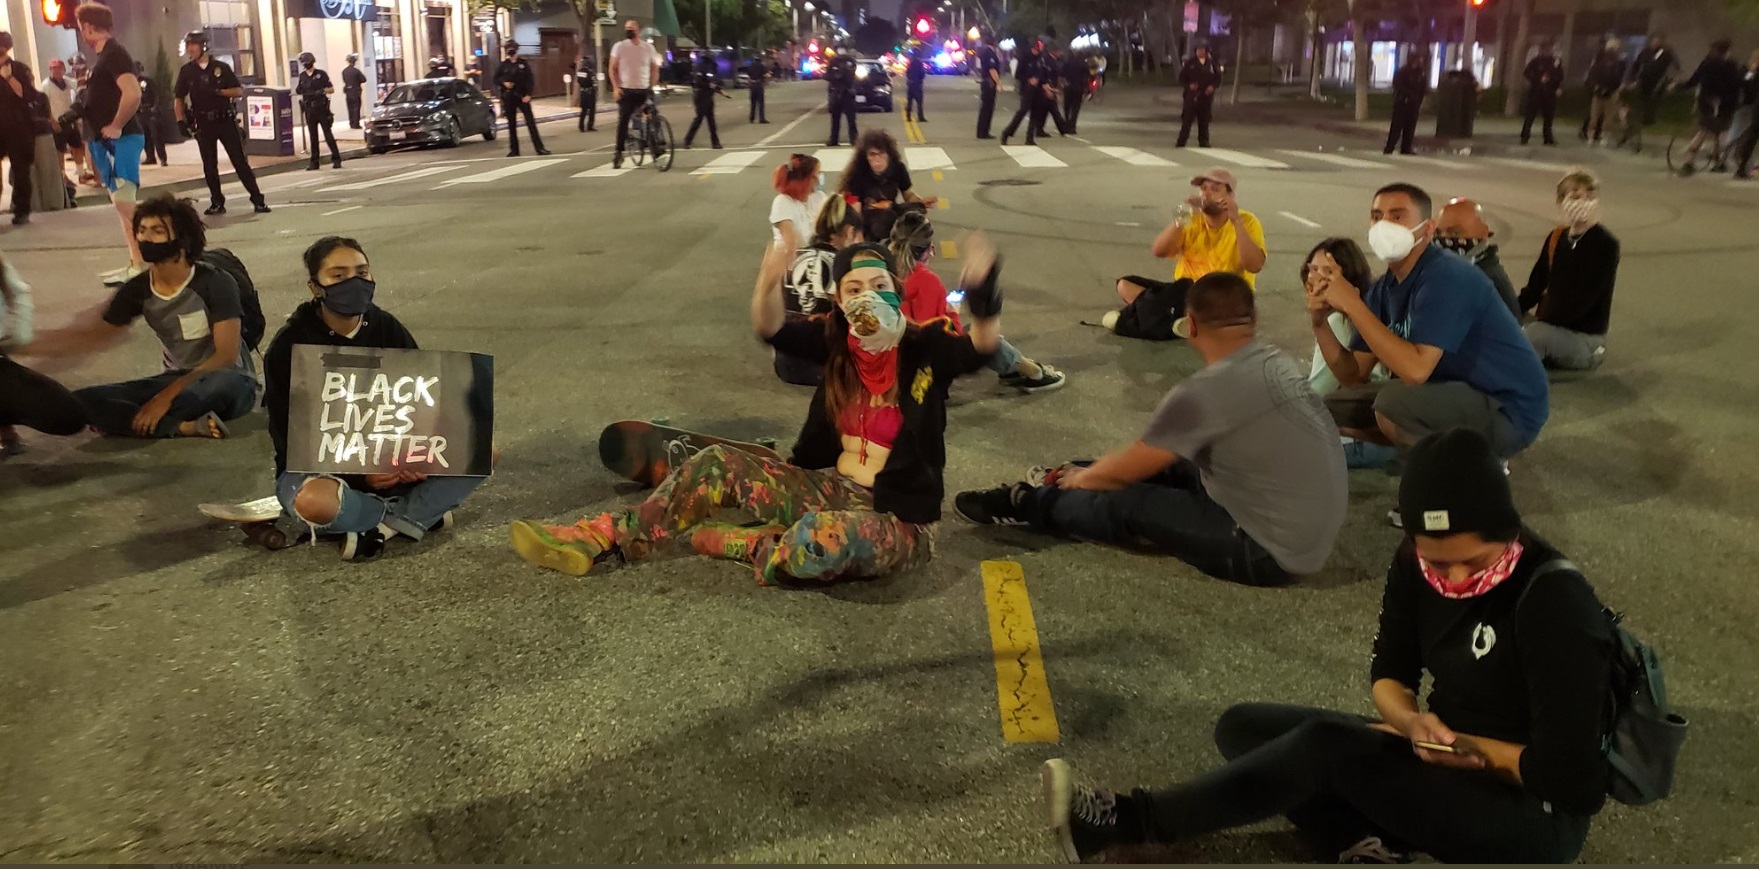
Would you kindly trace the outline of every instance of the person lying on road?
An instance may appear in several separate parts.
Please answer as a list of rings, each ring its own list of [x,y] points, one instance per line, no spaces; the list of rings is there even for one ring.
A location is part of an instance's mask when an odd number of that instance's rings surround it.
[[[87,427],[84,409],[72,393],[55,380],[14,361],[12,355],[28,349],[33,337],[33,309],[30,286],[22,280],[10,262],[0,255],[0,461],[24,450],[16,426],[23,426],[51,435],[68,436],[77,434]]]

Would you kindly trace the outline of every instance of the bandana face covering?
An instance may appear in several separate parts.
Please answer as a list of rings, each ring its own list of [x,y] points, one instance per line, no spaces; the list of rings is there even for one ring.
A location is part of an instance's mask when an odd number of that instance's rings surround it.
[[[1439,595],[1451,599],[1467,599],[1485,594],[1509,578],[1523,554],[1523,546],[1518,540],[1509,544],[1502,556],[1488,568],[1473,573],[1462,582],[1456,583],[1432,567],[1429,562],[1418,556],[1419,565],[1425,580]]]
[[[1475,262],[1488,246],[1488,240],[1457,237],[1438,237],[1434,242],[1445,249]]]
[[[841,307],[850,327],[851,344],[869,353],[881,353],[896,348],[905,330],[906,323],[901,311],[901,300],[897,293],[890,291],[868,291],[842,301]]]

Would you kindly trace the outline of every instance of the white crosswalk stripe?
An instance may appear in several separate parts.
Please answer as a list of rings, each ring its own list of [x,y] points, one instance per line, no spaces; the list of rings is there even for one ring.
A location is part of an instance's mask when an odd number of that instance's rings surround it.
[[[1471,162],[1471,158],[1444,159],[1444,158],[1415,155],[1399,155],[1395,157],[1388,157],[1401,164],[1412,163],[1458,171],[1464,171],[1473,170],[1478,168]]]
[[[1477,159],[1501,165],[1517,168],[1550,172],[1561,174],[1570,168],[1564,164],[1520,158],[1500,157],[1483,157]]]
[[[1289,164],[1280,161],[1230,149],[1209,148],[1200,150],[1204,156],[1211,157],[1222,161],[1249,168],[1280,169],[1286,169],[1290,168]]]
[[[1015,160],[1021,167],[1032,168],[1059,168],[1068,166],[1065,162],[1052,155],[1039,146],[1033,145],[1002,145],[1002,150]]]
[[[692,172],[693,175],[705,175],[736,174],[768,155],[763,151],[735,151],[717,157],[706,165]]]
[[[458,178],[444,180],[436,190],[459,184],[479,184],[490,183],[568,161],[564,158],[551,159],[523,161],[491,170]]]
[[[814,155],[820,162],[822,167],[828,168],[844,166],[850,159],[853,154],[853,147],[837,147],[833,148],[821,148]]]
[[[573,178],[594,178],[617,177],[632,171],[634,167],[628,164],[621,168],[614,168],[615,163],[606,163],[595,168],[574,174]]]
[[[1164,167],[1172,167],[1178,164],[1163,158],[1133,148],[1112,146],[1092,146],[1095,150],[1135,166]]]
[[[1307,151],[1283,149],[1279,149],[1278,153],[1311,159],[1326,163],[1350,168],[1373,169],[1383,169],[1392,168],[1392,164],[1321,151]]]
[[[925,147],[918,146],[904,148],[906,165],[911,169],[918,171],[926,171],[938,169],[947,170],[952,170],[957,168],[944,149],[937,147]]]
[[[368,189],[384,184],[390,184],[417,179],[446,172],[454,171],[462,167],[455,165],[426,167],[383,178],[356,182],[323,188],[315,192],[323,193],[344,192]]]

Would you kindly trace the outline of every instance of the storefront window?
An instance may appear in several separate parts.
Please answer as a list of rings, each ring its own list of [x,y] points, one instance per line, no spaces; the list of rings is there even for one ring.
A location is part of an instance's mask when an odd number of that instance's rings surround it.
[[[377,20],[368,23],[376,67],[378,96],[381,100],[393,86],[406,80],[406,68],[400,18],[396,6],[381,2],[379,6]]]
[[[248,0],[199,0],[199,11],[203,25],[210,37],[209,54],[230,65],[243,83],[250,84],[264,84],[264,77],[260,64],[253,13],[253,3]]]
[[[441,59],[456,66],[458,59],[454,56],[450,42],[451,32],[451,7],[429,3],[426,7],[427,40],[429,48],[430,59]]]

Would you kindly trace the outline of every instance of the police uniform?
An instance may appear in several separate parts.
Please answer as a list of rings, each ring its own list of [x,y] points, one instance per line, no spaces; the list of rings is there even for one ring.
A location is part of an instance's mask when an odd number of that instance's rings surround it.
[[[1528,143],[1535,118],[1543,115],[1543,138],[1546,145],[1556,145],[1553,128],[1557,104],[1558,92],[1563,80],[1563,68],[1559,59],[1548,52],[1542,52],[1528,63],[1524,71],[1524,75],[1528,88],[1520,140],[1523,145]]]
[[[359,130],[362,126],[362,113],[363,93],[366,77],[354,62],[350,62],[341,73],[350,127]]]
[[[1054,121],[1059,135],[1068,135],[1068,125],[1058,105],[1056,90],[1059,86],[1063,72],[1064,61],[1048,50],[1039,62],[1044,73],[1040,89],[1040,102],[1035,117],[1035,126],[1036,134],[1042,136],[1048,135],[1044,122],[1047,115]]]
[[[855,82],[856,66],[853,57],[846,53],[840,53],[830,61],[826,72],[828,108],[831,118],[831,135],[826,145],[833,147],[839,146],[839,133],[842,122],[846,117],[851,141],[855,141],[858,135],[856,119]]]
[[[531,107],[528,101],[534,89],[534,79],[529,64],[514,54],[501,62],[495,75],[503,116],[507,120],[510,145],[508,156],[519,156],[518,117],[522,112],[536,154],[541,156],[549,154],[542,143]],[[515,44],[509,43],[510,47],[517,48]]]
[[[595,65],[590,59],[582,58],[582,62],[576,65],[575,71],[579,110],[577,125],[579,132],[596,131],[596,107],[598,100],[598,91]]]
[[[136,116],[139,121],[145,141],[142,161],[143,165],[167,165],[166,144],[161,112],[161,95],[151,77],[147,75],[143,64],[136,62],[136,74],[141,86],[141,101]]]
[[[915,106],[915,113],[918,121],[926,121],[923,103],[924,83],[927,72],[927,60],[925,51],[920,48],[911,58],[905,74],[907,88],[906,115],[907,121],[911,116],[911,107]]]
[[[1074,135],[1077,131],[1078,116],[1086,96],[1092,72],[1086,61],[1071,53],[1064,64],[1063,71],[1064,90],[1063,99],[1063,108],[1066,121],[1067,132]]]
[[[684,148],[690,148],[698,130],[706,119],[713,149],[721,149],[715,114],[715,98],[724,92],[713,59],[704,59],[692,77],[692,86],[695,115],[687,131],[683,144]]]
[[[1184,63],[1180,73],[1180,82],[1183,87],[1183,101],[1180,133],[1177,140],[1177,147],[1186,147],[1193,122],[1198,126],[1199,147],[1210,147],[1209,126],[1212,116],[1214,92],[1221,82],[1221,71],[1212,54],[1201,59],[1194,55]]]
[[[1042,95],[1041,87],[1045,79],[1042,53],[1035,51],[1019,58],[1016,66],[1015,75],[1019,99],[1019,105],[1015,114],[1003,132],[1001,138],[1004,145],[1013,136],[1023,120],[1029,120],[1025,142],[1029,145],[1035,144],[1035,133],[1040,120],[1038,113]]]
[[[748,122],[768,124],[765,94],[766,80],[771,77],[770,68],[762,59],[756,59],[746,68],[750,81],[750,112]]]
[[[311,152],[311,159],[307,171],[320,169],[319,138],[320,131],[329,149],[333,168],[341,168],[341,158],[333,132],[333,113],[328,92],[333,89],[333,84],[327,72],[309,64],[298,76],[295,86],[295,92],[300,98],[301,110],[305,121],[307,144]]]
[[[995,50],[986,44],[977,51],[977,63],[980,79],[980,105],[978,114],[976,135],[980,139],[993,138],[990,133],[999,85],[1001,65]]]
[[[231,68],[224,62],[205,54],[206,66],[199,59],[186,62],[180,70],[174,89],[174,97],[180,104],[187,102],[188,110],[184,115],[185,123],[194,129],[211,203],[205,214],[221,214],[225,212],[225,201],[217,166],[217,146],[224,148],[235,174],[258,212],[268,209],[245,153],[232,98],[223,95],[222,91],[243,88]]]
[[[1414,62],[1408,62],[1395,73],[1393,80],[1393,99],[1392,117],[1388,136],[1383,153],[1392,154],[1396,146],[1402,154],[1414,153],[1413,142],[1421,106],[1429,89],[1426,64]]]

